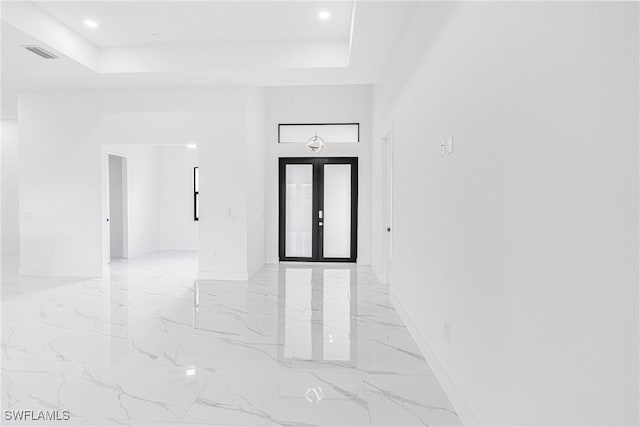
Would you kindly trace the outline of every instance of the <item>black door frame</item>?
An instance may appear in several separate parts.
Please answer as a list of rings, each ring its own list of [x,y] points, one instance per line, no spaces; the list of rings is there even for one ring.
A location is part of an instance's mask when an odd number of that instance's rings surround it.
[[[356,262],[357,256],[357,232],[358,210],[358,158],[354,157],[288,157],[279,159],[279,261],[333,262]],[[320,225],[319,211],[324,211],[324,168],[325,164],[351,164],[351,225],[350,258],[323,258],[323,229]],[[313,192],[312,215],[312,257],[286,257],[285,219],[286,215],[286,164],[311,164],[313,168]]]

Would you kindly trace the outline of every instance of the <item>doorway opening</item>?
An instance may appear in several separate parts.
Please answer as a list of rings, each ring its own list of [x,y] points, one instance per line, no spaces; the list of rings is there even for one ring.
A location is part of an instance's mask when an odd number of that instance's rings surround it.
[[[129,263],[135,258],[159,253],[168,262],[183,262],[197,272],[199,227],[202,217],[200,211],[200,174],[197,145],[115,144],[104,144],[103,149],[103,190],[102,194],[104,218],[103,223],[103,270],[106,274],[118,265]]]
[[[344,262],[356,262],[357,250],[358,158],[281,158],[279,168],[279,261]]]
[[[109,263],[112,259],[121,258],[128,259],[128,213],[127,190],[127,159],[121,156],[110,154],[108,156],[108,165],[109,211],[108,224],[110,241],[109,248]]]

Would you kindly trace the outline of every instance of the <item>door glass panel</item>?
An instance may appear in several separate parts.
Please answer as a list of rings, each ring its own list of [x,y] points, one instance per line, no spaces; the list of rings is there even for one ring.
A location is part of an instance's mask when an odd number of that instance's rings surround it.
[[[351,244],[350,240],[351,230],[351,164],[325,164],[324,169],[324,201],[323,224],[323,256],[326,258],[349,258],[351,254],[350,248]]]
[[[285,251],[285,257],[312,257],[312,221],[313,217],[312,213],[313,199],[313,165],[309,164],[288,164],[285,171],[286,175],[286,205],[285,230],[286,234]]]

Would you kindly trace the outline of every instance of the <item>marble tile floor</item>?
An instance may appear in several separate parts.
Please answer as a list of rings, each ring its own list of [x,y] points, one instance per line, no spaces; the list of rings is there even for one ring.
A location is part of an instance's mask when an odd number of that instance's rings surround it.
[[[454,410],[389,299],[389,288],[379,284],[369,268],[350,265],[324,265],[292,264],[268,265],[247,282],[196,281],[197,254],[186,252],[161,252],[151,255],[112,262],[110,276],[100,279],[77,279],[18,277],[14,260],[3,260],[2,295],[2,366],[1,389],[2,425],[141,426],[265,426],[365,426],[462,425]],[[69,411],[68,421],[6,421],[6,411],[50,411]]]

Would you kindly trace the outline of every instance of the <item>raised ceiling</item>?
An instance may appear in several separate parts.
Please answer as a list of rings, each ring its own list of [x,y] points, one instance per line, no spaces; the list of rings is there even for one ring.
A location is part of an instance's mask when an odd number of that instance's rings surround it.
[[[173,44],[243,43],[326,41],[348,41],[350,33],[353,2],[229,2],[109,2],[35,2],[38,7],[57,20],[98,47],[112,47]],[[100,25],[97,29],[89,28],[82,23],[86,19],[92,19]],[[330,11],[331,19],[319,20],[318,14],[322,11]]]
[[[52,89],[166,87],[225,85],[369,84],[376,83],[388,68],[409,21],[415,2],[310,2],[302,1],[222,2],[218,1],[132,2],[113,1],[99,2],[6,2],[2,4],[2,86],[3,118],[12,114],[16,93],[26,90]],[[25,50],[23,45],[39,45],[59,55],[59,59],[45,60]],[[86,18],[98,22],[98,28],[92,29],[82,24]],[[331,19],[324,21],[317,19],[320,11],[330,11]]]

